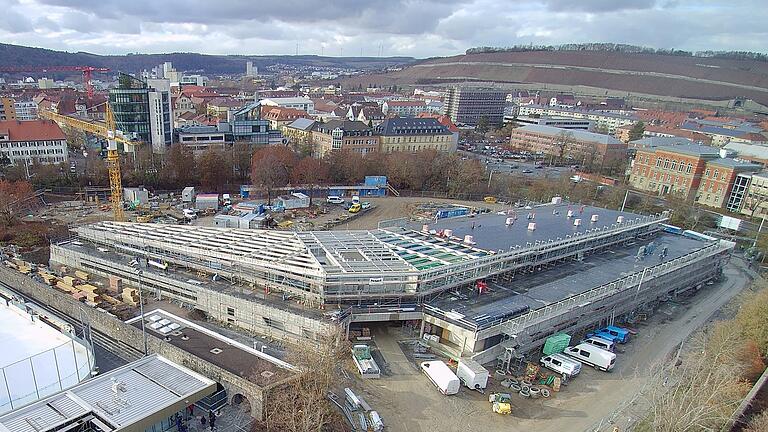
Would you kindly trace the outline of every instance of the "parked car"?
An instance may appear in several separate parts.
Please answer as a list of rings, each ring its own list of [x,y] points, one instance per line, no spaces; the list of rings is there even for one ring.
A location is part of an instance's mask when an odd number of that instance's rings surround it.
[[[326,202],[330,204],[341,204],[345,202],[345,201],[342,197],[332,195],[327,197]]]
[[[526,169],[522,171],[522,173],[527,174],[533,173],[533,171],[529,169]]]
[[[620,327],[612,326],[607,326],[607,327],[599,329],[594,332],[587,334],[587,338],[588,337],[596,336],[613,342],[620,343],[625,343],[629,341],[630,335],[629,330]]]
[[[585,364],[591,365],[596,369],[606,371],[610,371],[615,366],[616,354],[609,352],[590,344],[582,343],[572,347],[567,347],[563,353]]]
[[[614,352],[615,350],[615,343],[612,341],[604,339],[600,337],[588,337],[581,342],[584,343],[590,344],[607,351]]]
[[[579,374],[581,369],[582,364],[580,362],[562,354],[557,353],[542,357],[540,360],[540,364],[544,367],[560,374],[565,378],[571,378]]]
[[[371,208],[371,203],[369,202],[362,202],[361,205],[361,209],[363,210],[367,210]]]
[[[357,203],[353,203],[348,210],[350,214],[351,213],[356,213],[360,212],[362,207],[361,204]]]

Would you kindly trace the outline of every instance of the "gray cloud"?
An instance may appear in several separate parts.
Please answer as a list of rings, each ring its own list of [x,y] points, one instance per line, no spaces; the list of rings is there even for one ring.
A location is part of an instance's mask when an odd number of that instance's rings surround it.
[[[0,41],[76,51],[107,53],[187,51],[221,54],[292,54],[298,42],[301,54],[352,55],[376,55],[381,45],[385,55],[409,55],[420,57],[457,54],[472,46],[505,46],[522,43],[553,44],[580,42],[617,42],[658,47],[697,50],[765,50],[768,45],[768,9],[762,0],[516,0],[513,7],[505,0],[281,0],[248,1],[174,0],[27,0],[0,0],[3,10],[0,20]]]

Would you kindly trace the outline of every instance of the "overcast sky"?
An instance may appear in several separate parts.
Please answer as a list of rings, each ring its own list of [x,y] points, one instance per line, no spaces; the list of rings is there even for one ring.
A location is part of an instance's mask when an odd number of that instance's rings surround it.
[[[768,0],[363,0],[178,0],[0,0],[0,42],[71,51],[86,51],[100,54],[157,53],[180,51],[219,54],[295,54],[297,47],[300,54],[351,55],[379,55],[382,46],[384,56],[403,55],[421,57],[453,55],[475,46],[503,46],[523,43],[552,44],[579,42],[616,42],[665,48],[764,51],[768,50]]]

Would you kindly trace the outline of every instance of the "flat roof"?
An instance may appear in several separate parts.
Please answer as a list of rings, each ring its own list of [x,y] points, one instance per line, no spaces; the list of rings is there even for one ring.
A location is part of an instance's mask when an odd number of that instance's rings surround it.
[[[150,312],[145,312],[144,317],[146,331],[187,352],[205,360],[260,386],[265,387],[281,381],[294,375],[294,367],[288,363],[249,347],[241,343],[166,311],[161,309],[157,309]],[[142,315],[126,321],[137,328],[141,328]]]
[[[553,136],[558,136],[562,134],[567,134],[578,140],[607,144],[626,144],[612,136],[576,129],[568,129],[538,124],[528,124],[517,129],[528,132],[538,133]]]
[[[628,244],[616,246],[602,252],[586,255],[582,261],[573,260],[530,274],[524,273],[516,274],[511,282],[489,283],[489,290],[478,296],[477,291],[466,288],[446,292],[427,304],[444,311],[453,316],[475,323],[480,327],[503,318],[510,318],[525,312],[526,308],[537,309],[592,289],[648,267],[669,261],[703,247],[707,244],[702,241],[667,233],[662,233],[654,238],[643,241],[636,240]],[[655,246],[653,253],[638,261],[636,257],[641,246],[648,246],[652,241]],[[668,255],[662,260],[659,255],[666,246]]]
[[[414,230],[420,230],[423,224],[429,224],[429,229],[438,231],[449,229],[453,231],[452,235],[461,239],[472,234],[475,247],[491,251],[506,250],[516,246],[526,247],[526,243],[562,239],[577,232],[585,232],[596,228],[601,229],[616,223],[619,216],[624,216],[625,221],[644,217],[633,213],[577,204],[565,203],[562,204],[548,204],[527,208],[521,207],[497,213],[487,213],[471,216],[462,216],[442,219],[430,222],[411,222],[407,226]],[[517,217],[512,225],[506,225],[506,219]],[[529,230],[527,225],[532,222],[536,223],[535,230]],[[598,222],[591,223],[592,215],[598,215]],[[575,219],[581,219],[581,226],[574,226]],[[574,217],[568,217],[568,210],[573,211]],[[534,219],[527,219],[530,214]]]
[[[216,382],[157,355],[151,355],[83,382],[67,390],[55,394],[0,416],[0,432],[39,432],[55,429],[65,429],[69,426],[87,422],[92,426],[91,430],[107,432],[124,430],[142,422],[149,422],[141,430],[162,418],[152,419],[156,415],[168,416],[167,410],[177,411],[212,393],[216,388]]]

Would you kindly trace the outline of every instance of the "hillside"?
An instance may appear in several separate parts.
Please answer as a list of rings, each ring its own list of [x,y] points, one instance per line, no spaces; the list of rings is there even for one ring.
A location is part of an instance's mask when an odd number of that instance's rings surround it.
[[[349,78],[343,83],[355,86],[359,84],[402,85],[422,85],[466,81],[478,81],[511,84],[534,84],[568,86],[585,86],[593,88],[680,98],[712,100],[725,100],[737,97],[746,97],[763,104],[768,104],[768,63],[752,60],[731,60],[727,59],[593,51],[533,51],[529,52],[504,52],[469,54],[424,60],[398,71],[384,74],[368,74]]]
[[[182,71],[199,71],[214,75],[244,73],[246,61],[253,61],[254,65],[261,68],[278,63],[300,66],[342,67],[366,70],[379,70],[391,66],[411,63],[415,59],[408,57],[324,57],[311,55],[291,56],[274,55],[268,56],[210,55],[191,53],[145,54],[112,55],[104,56],[81,52],[73,53],[5,44],[0,44],[0,67],[74,65],[85,65],[97,67],[107,67],[115,71],[136,72],[154,67],[166,61],[171,61],[176,69]]]

